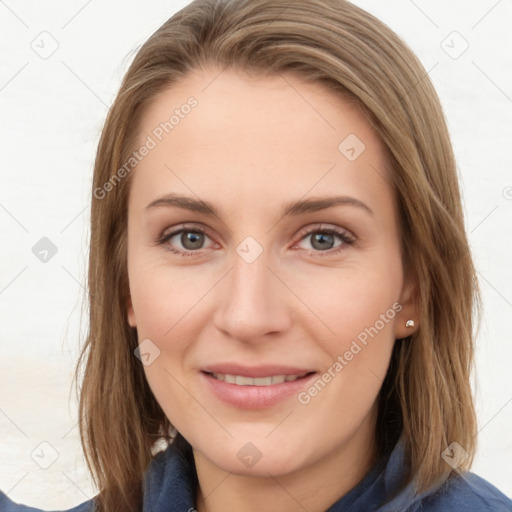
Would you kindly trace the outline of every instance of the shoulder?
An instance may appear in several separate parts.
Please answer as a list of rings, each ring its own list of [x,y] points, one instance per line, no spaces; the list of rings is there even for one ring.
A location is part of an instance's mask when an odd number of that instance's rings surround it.
[[[435,512],[439,511],[448,512],[458,512],[462,511],[467,512],[512,512],[512,500],[494,486],[484,479],[471,472],[467,472],[451,477],[434,493],[422,499],[415,510],[419,512]]]
[[[9,498],[0,490],[0,512],[45,512],[41,509],[34,508],[19,504],[15,503]],[[94,512],[94,507],[93,500],[90,500],[66,511],[60,511],[63,512]]]

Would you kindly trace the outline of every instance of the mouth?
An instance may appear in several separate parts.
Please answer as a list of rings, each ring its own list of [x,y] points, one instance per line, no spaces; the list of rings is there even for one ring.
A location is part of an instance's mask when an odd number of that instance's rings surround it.
[[[277,404],[285,403],[287,399],[292,399],[314,379],[318,372],[305,370],[300,368],[274,367],[254,367],[250,368],[233,365],[219,365],[219,367],[211,367],[201,370],[200,374],[209,393],[222,402],[238,409],[255,410],[268,409]]]
[[[229,384],[234,384],[238,386],[270,386],[276,384],[281,384],[285,382],[293,382],[302,379],[315,372],[304,372],[300,374],[283,375],[272,375],[261,377],[252,377],[241,375],[228,374],[213,372],[205,372],[216,380],[225,382]]]

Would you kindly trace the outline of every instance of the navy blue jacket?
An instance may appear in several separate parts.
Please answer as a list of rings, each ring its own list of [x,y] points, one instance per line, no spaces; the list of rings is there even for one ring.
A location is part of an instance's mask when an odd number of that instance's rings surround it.
[[[397,494],[403,470],[403,444],[399,441],[390,455],[376,463],[360,483],[329,508],[327,512],[485,512],[512,512],[512,501],[488,482],[472,473],[468,473],[450,478],[442,486],[419,495],[415,495],[410,485]],[[164,451],[154,457],[146,473],[143,506],[143,512],[189,512],[195,510],[195,470],[192,463],[171,445]],[[0,512],[41,512],[41,510],[16,504],[0,491]],[[66,512],[93,512],[93,499]]]

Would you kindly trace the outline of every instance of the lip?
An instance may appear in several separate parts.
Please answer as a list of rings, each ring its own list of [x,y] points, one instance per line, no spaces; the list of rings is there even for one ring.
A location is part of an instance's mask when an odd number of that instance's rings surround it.
[[[302,368],[295,368],[279,366],[269,366],[247,367],[231,364],[224,364],[220,365],[212,365],[205,368],[200,372],[200,376],[209,390],[221,401],[237,408],[249,410],[259,410],[269,408],[285,400],[293,395],[296,395],[317,376],[317,372]],[[215,379],[210,373],[219,373],[237,375],[255,378],[273,375],[296,375],[308,373],[305,377],[293,381],[273,384],[265,386],[238,385]]]

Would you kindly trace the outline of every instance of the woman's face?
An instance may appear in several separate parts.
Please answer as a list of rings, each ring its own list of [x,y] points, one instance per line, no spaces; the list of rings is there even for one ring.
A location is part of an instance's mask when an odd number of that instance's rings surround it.
[[[150,387],[172,424],[192,444],[197,459],[229,472],[241,474],[282,475],[351,454],[352,459],[364,461],[374,446],[376,399],[386,373],[394,341],[411,334],[404,321],[415,317],[402,269],[397,207],[381,142],[358,109],[317,83],[305,83],[295,75],[249,78],[236,71],[213,69],[196,71],[158,96],[146,111],[141,122],[128,210],[128,268],[131,299],[128,308],[129,325],[137,328],[142,362]]]

